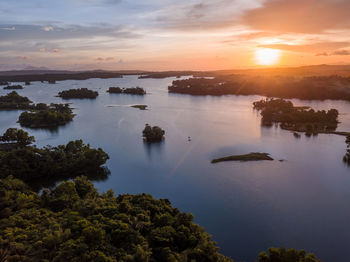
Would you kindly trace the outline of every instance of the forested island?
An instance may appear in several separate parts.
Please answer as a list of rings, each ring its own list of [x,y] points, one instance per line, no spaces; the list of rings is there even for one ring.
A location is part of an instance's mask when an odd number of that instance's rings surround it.
[[[79,89],[71,89],[62,91],[58,93],[58,97],[60,97],[64,99],[94,99],[98,96],[98,92],[96,91],[90,90],[86,88],[81,88]]]
[[[34,105],[30,107],[30,111],[21,113],[18,121],[21,125],[21,126],[33,128],[55,128],[61,125],[64,125],[73,120],[74,116],[72,110],[68,104],[53,104],[48,105],[40,103],[41,104]]]
[[[137,87],[129,88],[111,87],[107,90],[108,93],[121,94],[126,94],[141,95],[145,95],[146,93],[146,92],[143,88]]]
[[[36,139],[23,130],[14,128],[9,128],[0,138],[0,178],[5,178],[10,175],[16,178],[20,179],[39,190],[44,186],[53,186],[57,181],[61,181],[75,177],[83,174],[95,179],[100,180],[107,178],[109,171],[103,166],[110,157],[101,148],[93,149],[88,145],[84,144],[82,140],[71,141],[66,145],[60,145],[56,147],[49,146],[42,148],[38,148],[31,145]]]
[[[213,95],[217,96],[224,95],[261,95],[271,97],[287,98],[312,99],[324,100],[325,99],[337,99],[350,101],[350,77],[334,76],[293,77],[289,76],[275,76],[245,75],[218,75],[212,78],[193,78],[182,80],[175,80],[168,88],[169,93],[177,93],[195,95]]]
[[[26,97],[21,96],[15,91],[11,91],[13,92],[6,94],[8,95],[0,96],[0,110],[23,110],[30,109],[31,107],[32,101]]]
[[[164,130],[157,126],[153,126],[153,127],[148,124],[146,124],[144,129],[142,133],[143,135],[144,141],[151,143],[155,142],[159,142],[163,140],[164,140],[164,136],[165,132]]]
[[[147,107],[149,106],[145,105],[131,105],[131,107],[136,108],[138,108],[140,110],[147,110]]]
[[[23,89],[25,88],[21,85],[9,85],[5,87],[2,89],[9,90],[16,90]]]
[[[264,99],[253,103],[254,109],[261,111],[262,119],[262,123],[265,125],[271,125],[271,123],[280,123],[281,128],[293,131],[304,132],[308,134],[317,133],[331,132],[336,130],[338,123],[338,111],[335,109],[316,111],[307,107],[295,107],[292,102],[282,99],[272,99]]]
[[[210,162],[213,163],[217,163],[227,161],[251,161],[274,160],[272,157],[270,157],[268,153],[265,153],[253,152],[248,154],[242,155],[233,155],[225,157],[214,159]]]

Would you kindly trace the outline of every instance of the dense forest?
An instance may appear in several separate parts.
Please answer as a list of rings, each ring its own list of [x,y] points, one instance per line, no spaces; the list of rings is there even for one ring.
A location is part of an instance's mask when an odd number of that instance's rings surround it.
[[[158,142],[162,141],[164,139],[165,131],[159,127],[157,126],[153,126],[153,127],[148,124],[146,124],[144,129],[142,133],[143,135],[144,141],[151,143]]]
[[[31,107],[29,112],[23,112],[19,117],[18,121],[21,125],[21,126],[33,128],[56,128],[61,125],[64,125],[73,120],[74,116],[72,110],[69,106],[69,104],[52,104],[48,105],[41,103]]]
[[[71,89],[62,91],[58,93],[58,97],[60,97],[64,99],[75,99],[73,98],[81,99],[85,98],[89,99],[93,99],[97,97],[98,96],[98,92],[96,91],[90,90],[86,88],[81,88],[79,89]]]
[[[239,95],[261,95],[271,97],[309,99],[317,99],[321,100],[328,99],[337,99],[350,101],[350,77],[332,76],[298,77],[276,76],[257,76],[235,75],[219,75],[214,78],[192,78],[184,80],[177,80],[173,81],[171,86],[167,87],[170,93],[178,93],[194,95],[226,95],[230,94]]]
[[[0,96],[0,110],[25,110],[30,108],[32,103],[32,101],[26,97],[23,97],[19,95],[16,91],[13,91],[4,96]]]
[[[284,129],[309,133],[329,132],[334,131],[337,127],[338,121],[337,119],[339,114],[336,109],[331,109],[327,111],[323,110],[321,111],[316,111],[307,107],[295,107],[292,102],[282,99],[262,99],[264,100],[257,101],[253,103],[254,109],[261,111],[262,119],[262,123],[265,125],[269,125],[272,123],[281,123],[280,127]]]

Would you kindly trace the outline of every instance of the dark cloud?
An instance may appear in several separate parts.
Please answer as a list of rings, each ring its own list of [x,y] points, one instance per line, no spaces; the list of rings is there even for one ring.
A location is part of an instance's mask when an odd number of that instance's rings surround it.
[[[271,0],[266,2],[263,6],[259,8],[247,11],[241,20],[243,24],[251,26],[252,28],[266,31],[283,32],[312,33],[320,33],[330,29],[349,29],[350,25],[350,0]]]

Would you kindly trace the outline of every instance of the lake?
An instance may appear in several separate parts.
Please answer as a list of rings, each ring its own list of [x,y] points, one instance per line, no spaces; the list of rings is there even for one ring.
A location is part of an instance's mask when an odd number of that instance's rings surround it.
[[[230,95],[218,97],[168,94],[167,88],[175,78],[155,79],[138,79],[136,75],[115,79],[92,79],[81,81],[61,81],[54,85],[40,82],[33,82],[23,90],[15,90],[21,95],[28,96],[33,102],[60,103],[67,101],[54,96],[61,90],[86,87],[100,92],[96,100],[70,100],[76,116],[72,122],[55,131],[24,129],[36,138],[38,146],[65,144],[71,140],[80,139],[94,147],[100,147],[110,155],[107,165],[111,172],[109,180],[94,183],[100,192],[112,189],[117,193],[148,193],[157,198],[166,198],[182,211],[194,213],[196,222],[205,228],[219,245],[222,253],[239,261],[254,261],[260,252],[271,246],[294,247],[312,252],[325,261],[348,261],[350,238],[350,170],[341,160],[346,151],[345,137],[325,134],[297,139],[291,132],[275,127],[268,128],[260,126],[261,116],[252,107],[252,103],[262,96],[236,96]],[[338,131],[350,131],[350,103],[343,101],[311,101],[291,100],[297,105],[304,105],[319,109],[337,108],[340,113]],[[268,152],[276,161],[210,163],[211,159],[234,154],[245,154],[251,152]],[[143,142],[142,131],[146,123],[162,127],[166,131],[164,143],[150,145]],[[105,93],[110,86],[130,87],[135,86],[143,87],[149,93],[144,96],[137,96]],[[20,127],[16,122],[21,111],[1,111],[0,116],[0,133],[10,127]],[[135,104],[146,104],[150,109],[143,111],[129,106]],[[0,89],[0,96],[11,91]]]

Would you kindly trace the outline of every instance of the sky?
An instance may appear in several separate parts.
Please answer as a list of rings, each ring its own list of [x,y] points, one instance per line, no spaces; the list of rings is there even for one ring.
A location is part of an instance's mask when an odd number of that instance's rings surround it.
[[[0,0],[0,70],[19,69],[33,67],[44,67],[52,69],[84,70],[89,69],[129,70],[211,70],[273,66],[298,66],[318,64],[350,64],[350,0],[180,0],[176,1],[162,0]]]

